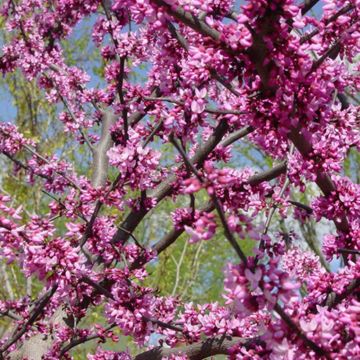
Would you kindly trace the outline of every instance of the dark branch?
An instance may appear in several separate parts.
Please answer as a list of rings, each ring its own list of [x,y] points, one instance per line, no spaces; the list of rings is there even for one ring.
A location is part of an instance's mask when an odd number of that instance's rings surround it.
[[[307,337],[298,327],[293,321],[278,304],[275,304],[274,309],[291,330],[295,332],[298,337],[302,339],[305,344],[310,348],[317,354],[330,360],[331,358],[325,351],[314,342]]]
[[[320,0],[305,0],[301,11],[302,15],[304,15],[312,9],[319,1]]]
[[[239,344],[244,347],[250,347],[262,341],[255,339],[234,338],[222,336],[218,337],[210,338],[201,342],[185,346],[174,348],[170,348],[157,347],[136,356],[133,360],[160,360],[166,357],[170,357],[172,355],[186,355],[191,360],[201,360],[213,356],[222,354],[225,355],[229,355],[229,350]]]

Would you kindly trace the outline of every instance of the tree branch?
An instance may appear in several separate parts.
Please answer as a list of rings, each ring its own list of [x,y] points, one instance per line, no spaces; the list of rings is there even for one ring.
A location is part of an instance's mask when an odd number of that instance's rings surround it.
[[[108,175],[108,168],[109,162],[106,154],[113,144],[110,130],[117,118],[114,113],[110,110],[104,110],[102,118],[102,125],[100,141],[94,149],[93,164],[92,166],[93,170],[92,180],[91,181],[94,187],[104,186]]]
[[[223,77],[218,74],[218,73],[215,69],[211,68],[209,70],[211,76],[233,94],[236,96],[240,95],[238,91],[234,88],[232,84]],[[189,51],[189,45],[187,41],[171,22],[169,22],[168,25],[169,30],[173,37],[178,40],[179,43],[185,51]],[[197,20],[201,22],[203,21],[201,20]]]
[[[330,19],[325,20],[325,25],[327,25],[332,22],[336,20],[340,16],[345,14],[355,8],[354,7],[352,4],[348,4],[342,8],[336,13],[329,18]],[[300,45],[304,44],[306,42],[316,35],[320,32],[320,29],[314,29],[313,31],[308,34],[304,35],[300,40]]]
[[[303,342],[317,354],[320,356],[324,357],[327,359],[331,360],[331,357],[320,347],[313,341],[308,338],[298,327],[293,321],[285,312],[280,306],[280,305],[276,303],[274,307],[274,310],[278,313],[281,318],[287,325],[297,336],[303,340]]]
[[[220,33],[214,29],[209,26],[203,21],[194,16],[180,7],[175,8],[171,5],[167,3],[162,0],[153,0],[153,2],[160,6],[164,7],[167,13],[171,15],[175,18],[199,33],[205,36],[212,38],[216,42],[220,41]]]
[[[224,336],[220,336],[218,337],[210,338],[198,343],[175,348],[169,348],[157,347],[155,348],[135,356],[134,360],[161,360],[166,357],[179,355],[179,356],[183,355],[187,356],[191,360],[200,360],[208,357],[222,354],[225,355],[229,355],[231,349],[237,345],[240,345],[244,347],[250,347],[258,343],[263,343],[258,339],[253,339],[235,338]]]
[[[359,289],[360,285],[360,278],[353,280],[345,289],[341,294],[332,293],[331,292],[323,305],[328,307],[330,309],[334,308],[355,291]]]
[[[312,151],[312,146],[305,137],[301,131],[297,128],[293,128],[288,135],[289,139],[293,142],[295,146],[302,155],[305,159]],[[329,175],[320,171],[316,171],[316,179],[315,181],[324,194],[325,196],[329,196],[332,192],[336,192],[336,188]],[[343,214],[340,219],[340,221],[334,221],[336,228],[340,231],[346,233],[349,231],[349,225],[345,214]]]
[[[301,12],[303,16],[313,8],[319,1],[320,0],[305,0],[302,8]]]

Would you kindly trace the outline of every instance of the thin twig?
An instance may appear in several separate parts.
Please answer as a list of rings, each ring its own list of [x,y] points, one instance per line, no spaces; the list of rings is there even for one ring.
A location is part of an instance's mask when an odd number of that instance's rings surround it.
[[[288,202],[297,207],[301,209],[306,211],[309,215],[313,213],[313,209],[307,205],[301,203],[297,201],[291,200],[288,201]]]
[[[21,317],[20,317],[14,313],[9,310],[2,312],[0,314],[1,317],[7,316],[5,317],[8,317],[13,320],[17,321],[21,320]]]
[[[187,248],[188,242],[186,241],[185,240],[184,245],[183,250],[182,250],[180,258],[178,262],[176,261],[175,257],[172,256],[174,262],[176,267],[176,275],[174,284],[171,296],[175,296],[176,292],[179,282],[181,266],[183,262],[184,258]]]
[[[174,138],[173,134],[170,134],[169,136],[169,140],[179,152],[183,159],[185,164],[188,168],[197,178],[200,182],[203,182],[203,180],[197,169],[195,167],[193,163],[187,156],[183,149]]]
[[[274,202],[271,208],[267,217],[259,246],[259,250],[263,250],[265,243],[265,238],[264,238],[267,233],[271,223],[272,218],[275,213],[277,206]],[[284,183],[279,193],[279,197],[282,198],[290,182],[287,176],[288,170],[286,170]],[[254,263],[254,267],[256,266],[259,260],[259,254],[255,256]],[[289,155],[293,154],[294,149],[294,145],[292,144],[289,151]]]
[[[213,195],[212,198],[215,208],[216,209],[218,213],[224,229],[224,233],[226,237],[232,246],[235,250],[237,254],[244,264],[247,266],[247,259],[234,237],[230,229],[225,216],[222,206],[215,195]]]
[[[161,119],[157,125],[154,128],[149,135],[145,141],[143,145],[143,148],[145,148],[150,142],[160,129],[162,127],[163,123],[163,119]]]
[[[119,95],[121,106],[122,104],[122,114],[124,125],[124,137],[126,142],[128,139],[128,118],[126,106],[124,96],[123,88],[125,72],[125,66],[126,56],[124,56],[120,58],[120,72],[118,80],[118,85],[117,87]]]
[[[270,226],[272,218],[277,208],[277,205],[274,203],[271,208],[269,212],[268,216],[265,223],[265,227],[263,233],[263,235],[266,235]],[[288,178],[286,177],[283,185],[280,191],[279,195],[280,199],[283,195],[290,182]]]

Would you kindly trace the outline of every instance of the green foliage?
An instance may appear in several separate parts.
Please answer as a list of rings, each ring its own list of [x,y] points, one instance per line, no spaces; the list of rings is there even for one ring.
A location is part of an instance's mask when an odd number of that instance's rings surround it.
[[[352,179],[355,183],[359,183],[360,181],[360,170],[359,166],[360,160],[360,156],[359,152],[352,148],[347,155],[347,156],[344,162],[344,174]]]

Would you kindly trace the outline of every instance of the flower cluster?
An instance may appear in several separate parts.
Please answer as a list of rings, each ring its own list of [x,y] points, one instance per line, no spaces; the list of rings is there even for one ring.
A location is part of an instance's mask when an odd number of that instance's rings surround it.
[[[24,145],[34,145],[33,141],[24,137],[18,130],[16,126],[9,123],[0,123],[0,152],[12,155],[14,155],[23,148]]]
[[[131,188],[136,189],[144,190],[148,188],[152,188],[154,183],[157,179],[158,174],[157,169],[161,154],[157,151],[153,150],[148,147],[143,147],[139,141],[141,139],[138,133],[132,132],[131,131],[129,139],[125,146],[118,145],[111,148],[107,153],[111,165],[116,166],[119,170],[123,177],[129,181]]]
[[[210,214],[205,212],[201,212],[197,210],[193,211],[190,207],[185,209],[177,209],[172,215],[173,221],[176,229],[184,229],[190,236],[190,242],[194,243],[200,240],[208,240],[212,238],[215,233],[216,229],[216,224],[214,220],[214,214]]]
[[[88,355],[87,359],[90,360],[130,360],[132,359],[130,355],[126,352],[119,352],[107,351],[101,349],[101,348],[93,355]]]

